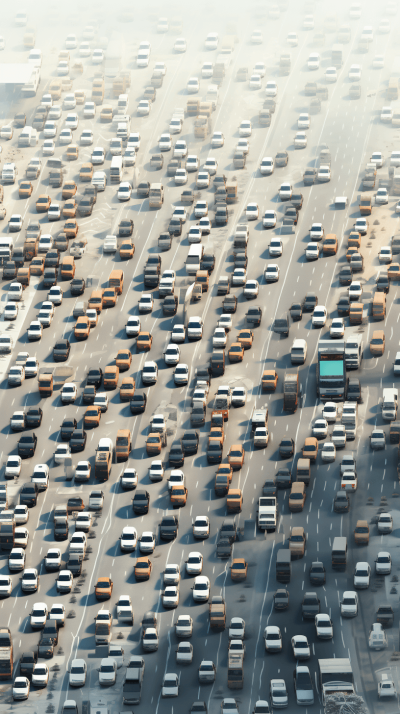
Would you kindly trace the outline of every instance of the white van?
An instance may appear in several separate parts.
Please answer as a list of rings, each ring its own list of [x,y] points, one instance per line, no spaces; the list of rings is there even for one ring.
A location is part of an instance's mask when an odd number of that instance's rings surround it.
[[[29,126],[25,126],[21,132],[18,139],[18,147],[25,147],[36,146],[38,142],[38,135],[37,130],[33,127]]]
[[[185,264],[186,270],[187,275],[195,275],[200,269],[200,264],[203,256],[204,250],[204,246],[200,243],[190,245],[189,250]]]
[[[98,191],[104,191],[106,187],[106,175],[104,171],[96,171],[98,172],[94,172],[92,179],[91,185],[96,186]]]
[[[122,156],[113,156],[111,163],[110,174],[110,181],[113,183],[120,183],[122,179]]]

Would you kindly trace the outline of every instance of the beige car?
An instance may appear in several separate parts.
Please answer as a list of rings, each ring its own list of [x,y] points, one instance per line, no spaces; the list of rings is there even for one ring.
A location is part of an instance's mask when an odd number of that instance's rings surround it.
[[[306,541],[306,537],[305,532],[303,527],[293,527],[290,534],[289,541],[289,548],[291,555],[292,559],[298,558],[302,558],[305,553]]]

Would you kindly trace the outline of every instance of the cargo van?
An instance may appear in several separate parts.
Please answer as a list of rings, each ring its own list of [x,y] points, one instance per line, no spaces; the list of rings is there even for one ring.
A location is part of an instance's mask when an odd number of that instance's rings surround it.
[[[108,287],[115,288],[118,295],[121,295],[123,291],[124,279],[124,275],[123,270],[119,269],[114,269],[110,274],[108,283]]]
[[[195,275],[200,269],[200,264],[203,257],[204,251],[204,246],[201,244],[192,244],[189,249],[189,250],[185,264],[186,270],[186,275]]]
[[[37,130],[33,127],[29,126],[25,126],[18,138],[18,147],[25,147],[36,146],[38,142],[38,137]]]
[[[376,292],[373,299],[372,308],[372,316],[374,320],[384,320],[386,313],[386,294],[382,292]]]
[[[334,538],[332,549],[332,567],[338,569],[345,569],[347,564],[347,538],[345,537],[339,536]]]
[[[291,552],[287,549],[279,549],[277,553],[276,566],[276,581],[283,583],[289,583],[291,578]]]
[[[112,183],[120,183],[122,179],[122,156],[114,156],[111,162],[110,175],[110,179]]]
[[[389,80],[388,86],[386,90],[385,98],[388,100],[397,100],[398,98],[398,79],[395,77],[391,77]]]
[[[297,481],[304,482],[307,486],[310,482],[310,459],[306,458],[299,458],[297,462]]]
[[[292,365],[297,364],[303,365],[305,363],[307,354],[307,342],[303,339],[295,339],[292,346],[291,351],[291,361]]]

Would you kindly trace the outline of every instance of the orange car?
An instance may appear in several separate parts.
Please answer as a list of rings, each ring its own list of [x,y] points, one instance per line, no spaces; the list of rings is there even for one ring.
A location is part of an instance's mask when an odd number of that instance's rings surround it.
[[[133,257],[135,251],[135,247],[132,241],[126,240],[125,240],[122,245],[121,245],[119,250],[120,258],[123,259],[129,259]]]
[[[94,171],[92,163],[89,162],[87,163],[82,164],[79,175],[81,181],[83,181],[88,182],[92,180]]]
[[[233,474],[233,470],[231,465],[229,464],[220,464],[217,470],[216,475],[223,475],[227,478],[229,483],[232,481]]]
[[[398,263],[391,263],[388,267],[387,273],[390,280],[399,280],[400,278],[400,264]]]
[[[182,485],[173,485],[170,491],[170,496],[171,504],[175,507],[185,506],[187,501],[188,492],[187,488]]]
[[[323,255],[329,256],[332,255],[336,255],[338,247],[338,243],[337,238],[335,234],[328,234],[323,242]]]
[[[120,388],[120,401],[122,402],[131,400],[135,392],[135,379],[132,377],[125,377],[122,381]]]
[[[360,250],[361,244],[361,234],[357,231],[351,231],[348,237],[348,247],[355,247]]]
[[[228,461],[233,470],[237,470],[243,467],[244,459],[244,450],[242,445],[236,445],[232,445],[229,451],[228,457]]]
[[[264,370],[262,377],[262,389],[266,391],[275,391],[277,386],[278,378],[277,372],[274,370]]]
[[[162,445],[161,435],[157,432],[150,432],[146,440],[146,451],[148,455],[158,455],[161,453]]]
[[[347,247],[346,258],[349,263],[351,261],[351,257],[359,252],[357,248],[353,246]]]
[[[71,199],[67,200],[63,207],[62,212],[63,217],[66,218],[74,218],[76,214],[77,207],[77,203],[75,199],[71,198]]]
[[[35,256],[37,257],[33,258],[30,264],[30,271],[31,275],[35,275],[40,276],[43,274],[44,270],[44,257],[39,256]]]
[[[138,333],[136,348],[137,346],[137,352],[143,351],[147,351],[151,349],[153,337],[152,336],[149,332],[142,332],[142,331]]]
[[[228,353],[229,361],[232,363],[239,362],[243,361],[244,355],[244,349],[243,345],[238,342],[234,342],[230,347]]]
[[[79,156],[79,147],[76,145],[69,145],[66,152],[66,156],[68,160],[76,160]]]
[[[152,568],[152,563],[148,557],[141,557],[137,559],[134,570],[136,580],[146,580],[150,579]]]
[[[247,576],[247,572],[248,566],[247,562],[242,558],[235,558],[232,563],[231,568],[231,579],[235,581],[242,581],[246,580]]]
[[[243,495],[241,489],[229,488],[227,496],[227,510],[229,513],[236,512],[240,512],[242,509],[243,499]]]
[[[120,371],[124,371],[128,370],[131,365],[132,359],[132,355],[130,351],[126,349],[119,350],[115,359],[116,363],[120,370]]]
[[[72,198],[76,193],[77,191],[77,186],[75,182],[73,181],[67,181],[64,185],[62,189],[62,199],[65,200]]]
[[[74,330],[74,335],[77,340],[82,340],[87,339],[90,333],[90,322],[88,316],[80,316],[77,320]]]
[[[68,238],[75,238],[78,232],[79,228],[78,224],[76,220],[77,219],[69,219],[64,225],[63,230]]]
[[[248,329],[241,329],[238,334],[237,341],[242,345],[245,350],[250,349],[253,343],[254,334],[252,330]]]
[[[377,330],[373,332],[372,337],[370,341],[370,351],[372,355],[376,356],[380,356],[384,354],[385,348],[385,333],[381,330]]]
[[[302,458],[310,458],[311,462],[315,462],[318,454],[318,440],[314,437],[307,437],[305,440],[305,444],[302,450]]]
[[[105,389],[116,389],[118,384],[119,374],[119,367],[115,365],[115,366],[113,365],[105,367],[103,381]]]
[[[19,197],[21,198],[25,198],[30,197],[33,191],[33,186],[31,182],[27,181],[22,181],[19,187]]]
[[[95,596],[97,600],[103,600],[110,599],[112,594],[113,588],[113,581],[108,577],[100,577],[97,582],[95,586]]]
[[[84,417],[84,427],[87,428],[95,427],[99,426],[101,415],[101,408],[96,406],[90,405],[86,410]]]
[[[43,195],[45,194],[39,196],[36,202],[36,211],[39,212],[47,212],[51,204],[51,198],[47,195]]]
[[[115,288],[112,287],[108,287],[104,289],[103,296],[103,307],[113,307],[116,305],[117,297],[117,293]]]

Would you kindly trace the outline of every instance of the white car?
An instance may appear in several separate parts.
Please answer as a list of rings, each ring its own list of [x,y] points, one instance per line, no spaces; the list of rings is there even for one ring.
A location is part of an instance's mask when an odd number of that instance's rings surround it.
[[[137,541],[137,533],[136,529],[132,526],[124,526],[120,539],[120,547],[122,552],[131,552],[136,549]]]
[[[174,324],[171,334],[171,342],[173,342],[179,344],[185,342],[186,332],[185,326],[180,324],[176,324],[175,326]]]
[[[76,383],[71,382],[67,382],[62,386],[61,396],[61,400],[63,404],[73,403],[77,397],[78,392]]]
[[[206,171],[200,171],[197,176],[196,183],[196,187],[199,188],[208,188],[210,184],[210,174]]]
[[[47,553],[44,559],[45,568],[47,572],[58,571],[61,566],[61,551],[56,548],[50,548]]]
[[[384,158],[381,152],[373,152],[370,159],[370,163],[371,163],[375,164],[376,168],[382,168],[384,164]]]
[[[320,252],[320,248],[318,243],[314,242],[309,242],[305,250],[306,258],[309,261],[313,261],[318,259]]]
[[[199,81],[197,77],[192,77],[188,80],[187,85],[187,92],[190,94],[196,93],[200,90],[200,85]]]
[[[377,574],[386,575],[391,573],[391,568],[392,564],[390,552],[379,551],[375,563],[375,570]]]
[[[174,148],[174,158],[184,158],[187,156],[188,152],[186,141],[182,139],[180,139],[176,141]]]
[[[74,687],[79,687],[84,686],[86,682],[87,672],[87,665],[85,659],[74,659],[71,663],[71,668],[69,671],[69,686]]]
[[[20,701],[28,699],[30,691],[30,681],[27,677],[21,676],[17,676],[14,680],[12,688],[12,692],[13,700]]]
[[[55,143],[53,139],[46,139],[43,143],[42,151],[44,156],[50,156],[54,155],[55,151]],[[60,136],[60,144],[61,142],[61,134]],[[65,143],[67,142],[63,142],[61,143]]]
[[[210,594],[210,579],[206,576],[200,575],[196,576],[192,589],[194,602],[207,602],[209,598]]]
[[[288,705],[288,695],[285,680],[281,679],[271,679],[270,684],[270,697],[272,706],[274,709],[279,708],[286,708]],[[268,708],[263,708],[262,711],[264,712],[268,712]]]
[[[54,453],[54,460],[56,464],[62,464],[64,463],[66,459],[70,459],[71,457],[71,452],[69,447],[68,444],[58,444]]]
[[[283,251],[283,244],[281,239],[275,238],[273,239],[272,239],[269,245],[269,255],[272,257],[279,257],[282,255]]]
[[[323,166],[320,166],[317,173],[317,177],[318,181],[323,182],[329,182],[331,178],[331,171],[330,167],[326,165],[321,165]]]
[[[210,531],[210,521],[208,516],[197,516],[193,524],[193,535],[195,539],[204,539],[209,537]]]
[[[197,201],[194,207],[194,212],[195,218],[200,218],[204,217],[208,215],[208,202],[204,200],[199,200],[201,201]]]
[[[193,632],[193,620],[190,615],[180,615],[177,620],[175,626],[175,633],[178,638],[187,638],[192,636]]]
[[[392,251],[390,247],[391,246],[382,246],[380,250],[378,255],[378,259],[380,263],[387,264],[392,262]]]
[[[169,344],[164,354],[164,360],[166,365],[173,365],[173,366],[177,365],[180,359],[180,350],[178,344]]]
[[[314,309],[312,316],[312,323],[313,327],[322,327],[326,324],[327,316],[327,309],[321,305],[317,305]]]
[[[31,341],[36,341],[41,340],[41,338],[43,334],[43,329],[42,324],[38,321],[32,321],[29,326],[28,331],[28,340]]]
[[[181,117],[173,116],[170,122],[169,127],[169,131],[173,134],[181,133],[183,124],[182,123],[183,119]]]
[[[239,136],[244,137],[248,137],[252,135],[252,124],[250,120],[243,120],[240,125],[239,128]]]
[[[256,298],[259,292],[259,284],[257,280],[247,280],[244,286],[243,294],[246,299],[251,299]]]
[[[135,468],[126,468],[121,476],[121,484],[122,488],[128,490],[136,488],[138,484],[138,480],[137,473]]]
[[[175,185],[184,185],[187,183],[188,179],[188,173],[186,169],[182,168],[178,168],[175,173],[174,179],[175,183]]]
[[[203,555],[199,552],[192,551],[189,554],[188,558],[186,562],[186,571],[188,575],[200,575],[202,571],[203,565]]]
[[[325,72],[325,78],[327,82],[331,83],[335,83],[337,80],[337,71],[336,67],[328,67]]]
[[[266,651],[272,652],[281,651],[283,645],[281,632],[279,627],[270,625],[265,627],[264,634],[264,639],[265,647]]]
[[[139,301],[138,306],[139,313],[150,312],[153,310],[153,295],[150,293],[142,293],[142,294]]]
[[[265,63],[261,62],[257,62],[259,63],[256,63],[253,69],[253,72],[259,75],[259,76],[263,78],[265,76],[266,72],[266,67]]]
[[[56,136],[57,130],[57,122],[48,120],[45,123],[43,132],[45,138],[53,138]]]
[[[187,330],[188,340],[198,340],[202,338],[203,334],[203,321],[201,317],[191,317],[188,323]]]
[[[353,617],[357,616],[358,612],[358,594],[354,591],[345,591],[343,594],[343,598],[340,604],[340,609],[342,617]]]
[[[310,127],[310,115],[306,113],[302,113],[299,117],[297,124],[298,124],[298,129],[309,129]]]
[[[271,157],[264,157],[260,165],[260,173],[263,175],[270,175],[273,173],[274,169],[274,159]]]
[[[347,491],[353,492],[357,490],[358,480],[356,471],[349,471],[344,472],[341,476],[341,489]]]
[[[146,100],[140,100],[137,109],[137,114],[140,116],[148,116],[150,112],[151,108],[151,104],[150,101]]]
[[[179,53],[183,53],[186,52],[187,48],[187,43],[185,39],[183,38],[179,38],[175,41],[174,46],[174,51]]]
[[[274,97],[277,96],[278,91],[278,87],[276,82],[272,80],[271,80],[267,82],[265,92],[266,92],[266,96],[270,97]]]
[[[10,551],[8,559],[8,567],[11,572],[17,572],[23,570],[25,566],[25,561],[26,557],[25,550],[19,547],[15,547]]]
[[[25,505],[20,504],[22,505],[16,505],[14,508],[14,519],[17,526],[22,525],[28,522],[29,518],[29,508]]]
[[[199,220],[198,224],[196,224],[200,227],[202,234],[203,235],[209,235],[211,231],[211,223],[208,217],[206,216]]]
[[[70,128],[65,128],[60,132],[59,139],[59,143],[62,145],[70,144],[72,141],[72,133]],[[47,141],[43,143],[45,144],[49,143]],[[53,140],[48,140],[49,142]],[[49,146],[50,148],[50,143]]]
[[[297,132],[294,139],[294,143],[295,149],[299,149],[306,148],[307,146],[307,136],[305,132]]]
[[[21,584],[21,588],[23,592],[34,592],[38,589],[39,581],[39,574],[36,568],[26,568],[23,573]]]
[[[102,658],[99,671],[99,684],[105,686],[109,686],[115,684],[117,676],[117,663],[112,657]]]
[[[245,621],[240,617],[232,617],[229,626],[228,635],[229,639],[238,639],[243,640],[245,635]]]
[[[309,231],[310,239],[312,242],[316,242],[321,241],[325,234],[323,226],[321,223],[313,223]]]
[[[109,149],[112,156],[121,156],[122,154],[122,141],[120,138],[116,137],[111,139]]]
[[[179,688],[180,678],[177,674],[171,673],[165,673],[163,679],[161,693],[162,698],[171,697],[177,697],[179,693]]]
[[[379,205],[383,205],[388,203],[389,196],[388,192],[386,188],[379,188],[375,196],[375,203]]]
[[[397,693],[394,682],[386,673],[381,673],[381,680],[378,684],[378,695],[379,699],[384,699],[397,696]]]
[[[352,282],[348,288],[349,299],[352,301],[358,301],[361,297],[363,293],[363,289],[361,283],[358,281],[352,281]]]
[[[22,460],[20,456],[16,455],[10,455],[7,459],[5,469],[5,477],[10,479],[20,475],[21,471],[22,464]]]
[[[162,594],[162,603],[164,608],[176,608],[179,603],[179,588],[175,585],[171,585],[166,587]]]
[[[257,203],[248,203],[246,209],[246,214],[247,220],[257,220],[259,217],[259,207]]]
[[[147,361],[149,362],[145,362],[142,371],[142,382],[145,384],[156,384],[158,377],[158,366],[156,362],[152,361]]]
[[[361,65],[357,64],[353,64],[350,68],[349,73],[349,77],[350,81],[354,82],[355,81],[360,81],[361,79],[362,70]]]
[[[336,448],[334,443],[332,442],[325,442],[322,448],[321,453],[321,458],[322,462],[326,463],[330,463],[335,461],[336,453]]]
[[[211,147],[214,148],[220,148],[224,146],[224,134],[218,131],[213,133],[213,135],[211,139]]]
[[[241,152],[246,155],[249,153],[249,142],[245,139],[240,139],[237,144],[236,147],[236,151]]]
[[[384,106],[381,111],[381,113],[380,118],[382,122],[389,123],[392,121],[393,117],[393,110],[391,106]]]
[[[118,200],[122,201],[126,201],[130,200],[132,191],[132,187],[130,183],[128,182],[123,182],[121,183],[120,183],[117,195]]]
[[[290,183],[284,182],[286,183],[282,183],[279,189],[279,196],[282,202],[283,201],[290,200],[292,196],[293,191],[292,186]]]
[[[94,102],[88,101],[90,102],[86,102],[84,106],[83,113],[84,118],[92,119],[95,117],[96,113],[96,106]]]
[[[320,57],[319,53],[311,53],[309,56],[307,64],[308,69],[313,70],[311,71],[319,69],[320,65]]]
[[[5,306],[3,312],[3,314],[4,320],[11,321],[15,320],[17,318],[18,314],[18,303],[12,302],[8,302]]]
[[[217,160],[213,157],[208,157],[205,162],[203,168],[203,170],[208,172],[211,175],[217,174],[216,173],[218,169],[218,164]]]
[[[355,567],[354,573],[354,577],[353,581],[355,589],[364,589],[368,588],[370,583],[371,569],[368,562],[358,562]]]
[[[51,221],[59,220],[61,217],[61,208],[60,204],[52,203],[51,204],[47,213],[48,220]]]
[[[141,330],[141,322],[139,317],[133,316],[129,316],[128,320],[125,327],[126,335],[129,337],[137,337],[137,336]]]
[[[172,141],[170,133],[166,133],[161,135],[158,142],[158,146],[161,152],[162,151],[170,151],[172,147]]]
[[[140,133],[135,132],[137,133],[131,133],[128,138],[127,148],[131,149],[135,149],[136,152],[138,152],[140,148],[141,142],[141,137]]]
[[[304,635],[296,635],[292,637],[291,642],[294,656],[296,660],[302,660],[309,659],[311,655],[311,651],[309,643],[307,637]]]
[[[324,640],[333,638],[333,627],[331,619],[328,614],[320,613],[315,616],[315,622],[316,634],[319,639],[324,639]]]
[[[232,391],[232,397],[231,401],[232,405],[236,407],[245,406],[246,402],[246,389],[242,387],[235,387]]]
[[[354,226],[354,230],[358,232],[362,235],[366,235],[368,230],[368,222],[366,218],[358,218],[355,223]]]
[[[91,163],[94,165],[100,165],[104,163],[105,159],[105,150],[101,147],[95,147],[92,152],[91,157]]]
[[[378,533],[383,534],[387,534],[392,532],[393,528],[393,519],[391,513],[384,512],[379,515],[378,520],[377,526],[378,530]]]
[[[144,553],[146,554],[154,552],[156,541],[154,534],[151,532],[145,531],[142,535],[139,540],[139,547],[140,553]]]
[[[164,474],[163,462],[160,460],[153,460],[150,465],[149,472],[149,477],[152,482],[162,481]],[[153,427],[151,427],[151,431],[153,431]],[[155,427],[154,431],[158,430]]]
[[[50,473],[49,466],[46,464],[37,464],[34,469],[31,479],[32,483],[36,483],[38,487],[39,491],[46,490],[48,486]]]
[[[262,88],[261,78],[261,74],[255,73],[250,76],[249,85],[250,89],[255,89],[257,90]]]
[[[333,318],[331,323],[330,330],[330,337],[333,338],[340,338],[344,336],[345,327],[343,318]]]
[[[327,437],[328,431],[328,425],[327,421],[323,418],[318,418],[320,419],[316,419],[312,428],[312,435],[318,439],[323,439]]]
[[[322,415],[325,420],[329,423],[333,423],[336,421],[337,415],[337,404],[333,402],[326,402],[324,405]]]
[[[219,319],[218,322],[218,327],[222,327],[226,331],[230,331],[232,328],[232,315],[228,314],[222,314]],[[220,389],[219,387],[218,393],[220,393]]]
[[[208,79],[212,77],[214,69],[214,66],[212,62],[204,62],[202,66],[201,72],[202,78]]]
[[[48,615],[48,609],[46,603],[41,602],[33,604],[32,609],[30,615],[30,625],[32,629],[42,629],[45,625]]]
[[[265,211],[263,219],[263,227],[267,229],[276,227],[277,218],[277,215],[275,211],[270,209]]]
[[[177,585],[180,581],[180,572],[179,565],[175,564],[167,564],[165,568],[163,578],[164,584],[172,584]]]
[[[65,121],[65,127],[71,130],[72,131],[76,129],[78,127],[79,119],[78,115],[75,113],[69,113],[66,118]]]
[[[343,448],[346,443],[346,432],[344,426],[340,425],[335,425],[332,432],[331,441],[335,444],[336,448]]]
[[[225,330],[226,329],[217,327],[214,331],[213,336],[213,347],[225,347],[227,343],[227,335]]]
[[[381,624],[382,623],[373,623],[369,635],[369,648],[376,651],[379,651],[388,647],[388,640],[387,635]]]
[[[117,249],[117,237],[113,235],[107,235],[104,240],[103,245],[103,252],[104,254],[109,253],[115,253]]]
[[[174,373],[174,383],[178,386],[187,385],[189,381],[189,366],[183,363],[179,363],[175,368]]]
[[[243,268],[235,268],[232,275],[231,281],[232,287],[243,286],[245,285],[247,277],[247,271]]]
[[[46,688],[49,680],[49,669],[47,664],[43,663],[37,663],[34,667],[32,674],[32,684],[38,688]]]

